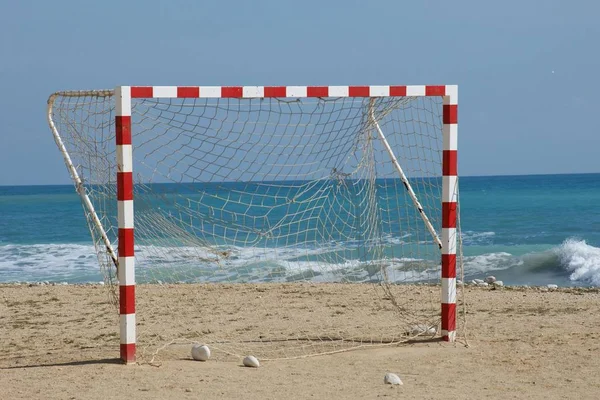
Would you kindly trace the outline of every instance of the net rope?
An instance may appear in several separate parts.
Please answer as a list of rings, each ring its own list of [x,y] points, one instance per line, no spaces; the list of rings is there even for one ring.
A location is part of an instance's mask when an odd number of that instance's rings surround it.
[[[138,332],[138,345],[149,358],[179,351],[175,343],[205,342],[226,355],[254,354],[263,359],[293,358],[406,341],[432,327],[439,329],[440,290],[426,285],[415,289],[415,284],[438,284],[440,279],[440,251],[409,196],[373,126],[373,117],[385,135],[427,216],[438,233],[441,229],[442,102],[440,97],[392,97],[386,98],[228,99],[133,99],[132,108],[136,261]],[[84,208],[103,274],[114,301],[117,291],[116,269],[103,234],[117,250],[116,153],[112,91],[55,94],[50,115],[103,229],[99,230],[88,208]],[[164,290],[165,296],[178,296],[178,306],[156,315],[157,290]],[[310,320],[310,307],[329,307],[335,310],[330,318]],[[270,293],[274,286],[285,292],[303,293],[303,304]],[[239,289],[244,283],[250,294],[235,301],[226,294]],[[341,292],[324,305],[318,299],[322,291]],[[255,329],[247,314],[271,321]],[[274,311],[271,302],[280,302]]]

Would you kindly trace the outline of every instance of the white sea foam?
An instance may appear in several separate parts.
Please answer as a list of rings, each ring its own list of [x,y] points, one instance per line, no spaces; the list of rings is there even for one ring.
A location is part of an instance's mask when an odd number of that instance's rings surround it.
[[[523,264],[523,260],[515,257],[509,253],[505,252],[497,252],[493,253],[489,253],[476,256],[466,257],[464,260],[465,274],[476,274],[496,270],[502,270]]]
[[[383,272],[390,280],[396,282],[412,282],[435,279],[440,263],[407,257],[364,261],[347,257],[357,257],[345,245],[332,243],[324,247],[314,248],[296,246],[273,248],[226,246],[215,248],[189,246],[175,247],[136,245],[136,272],[139,282],[156,281],[233,281],[258,282],[266,280],[273,281],[285,281],[291,279],[311,280],[315,282],[364,281],[381,278]],[[76,282],[101,281],[102,277],[93,245],[71,244],[35,244],[31,245],[0,245],[0,282],[15,281],[63,281]],[[500,264],[504,253],[473,257],[467,260],[467,266],[472,265],[483,271],[493,269],[496,264]]]
[[[49,244],[15,245],[0,245],[0,282],[15,281],[42,281],[46,280],[59,281],[78,281],[82,278],[87,281],[98,281],[103,280],[98,267],[97,258],[93,246],[76,244]]]
[[[413,257],[382,258],[378,260],[365,261],[359,260],[358,249],[352,244],[331,242],[322,247],[289,246],[276,248],[225,246],[213,248],[189,246],[184,247],[136,246],[136,266],[139,282],[160,281],[258,282],[265,281],[310,280],[316,282],[332,282],[349,281],[362,282],[380,279],[383,273],[393,282],[410,282],[434,280],[439,276],[439,260],[425,260]],[[93,245],[80,244],[48,244],[14,245],[0,245],[0,282],[21,281],[39,281],[96,282],[102,279]],[[516,267],[528,275],[527,280],[536,280],[532,277],[560,267],[571,282],[580,284],[600,286],[600,248],[591,246],[582,240],[568,239],[561,245],[550,250],[532,252],[522,256],[515,256],[503,251],[465,257],[465,275],[482,275],[490,272]],[[396,241],[392,238],[388,238],[388,244]],[[493,236],[493,232],[486,232],[487,236]]]
[[[570,280],[596,286],[600,286],[600,248],[594,247],[587,244],[585,240],[568,239],[559,247],[555,251],[560,261],[562,267],[566,269],[570,274]]]

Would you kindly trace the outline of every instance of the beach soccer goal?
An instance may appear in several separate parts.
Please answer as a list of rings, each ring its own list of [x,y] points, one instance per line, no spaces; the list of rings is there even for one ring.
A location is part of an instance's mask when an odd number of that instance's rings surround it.
[[[190,343],[204,343],[223,357],[253,354],[262,360],[305,357],[373,346],[391,345],[425,337],[454,341],[456,336],[457,272],[460,268],[457,161],[457,86],[253,86],[217,87],[199,86],[120,86],[112,90],[56,92],[48,100],[48,122],[81,200],[105,282],[119,312],[121,358],[127,363],[160,357],[188,355]]]

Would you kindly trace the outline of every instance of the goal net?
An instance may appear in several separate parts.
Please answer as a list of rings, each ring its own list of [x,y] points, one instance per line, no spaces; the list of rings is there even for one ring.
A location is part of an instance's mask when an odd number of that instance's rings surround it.
[[[216,357],[254,355],[261,359],[291,358],[398,343],[419,337],[454,334],[455,329],[441,326],[445,303],[456,303],[453,276],[442,285],[442,253],[456,253],[453,232],[444,225],[444,204],[457,204],[456,178],[448,180],[445,129],[444,93],[391,96],[334,96],[330,94],[290,96],[290,89],[278,95],[247,97],[248,88],[206,88],[205,93],[217,92],[214,96],[202,97],[202,88],[175,88],[172,95],[160,95],[161,88],[126,88],[130,94],[131,152],[119,145],[119,106],[118,91],[58,92],[49,98],[49,122],[80,196],[105,282],[118,309],[120,244],[119,219],[124,219],[120,191],[128,191],[118,179],[123,168],[132,168],[135,238],[135,269],[138,361],[188,356],[190,343],[208,343]]]

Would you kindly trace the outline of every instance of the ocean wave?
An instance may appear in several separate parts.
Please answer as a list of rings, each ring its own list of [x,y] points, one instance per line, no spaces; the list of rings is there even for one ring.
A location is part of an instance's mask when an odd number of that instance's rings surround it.
[[[282,282],[300,280],[319,282],[367,282],[380,280],[384,275],[392,282],[439,281],[439,258],[423,259],[417,251],[414,256],[371,255],[371,259],[365,259],[354,243],[332,243],[318,247],[287,246],[274,248],[229,246],[203,247],[194,246],[174,247],[136,245],[136,272],[138,282],[171,282],[175,281],[198,282]],[[600,286],[600,248],[589,245],[583,240],[571,238],[556,246],[484,246],[470,250],[483,253],[463,257],[465,278],[479,277],[492,273],[509,284],[532,284],[587,285]],[[82,282],[97,282],[103,279],[93,245],[80,244],[40,244],[22,245],[0,245],[0,282],[25,281]],[[388,249],[399,249],[401,239],[388,238]],[[399,251],[388,254],[403,254]],[[486,236],[494,236],[489,231]]]
[[[96,254],[93,245],[69,244],[43,244],[21,245],[7,244],[9,245],[0,245],[0,282],[22,281],[39,281],[94,282],[103,281],[99,269]]]
[[[523,264],[523,260],[506,252],[495,252],[475,256],[465,257],[464,260],[464,268],[466,274],[478,274],[498,270],[503,270]]]
[[[502,279],[517,284],[528,284],[541,285],[549,283],[556,283],[562,286],[575,285],[585,285],[600,286],[600,248],[589,245],[584,240],[569,238],[557,246],[505,246],[506,251],[490,253],[464,258],[465,274],[470,277],[481,276],[492,271]],[[510,253],[516,253],[521,255],[515,255]],[[511,248],[515,251],[509,252]]]
[[[272,248],[256,247],[220,246],[216,247],[136,245],[136,281],[141,282],[281,282],[301,280],[309,280],[315,282],[364,282],[381,280],[384,274],[393,282],[412,282],[435,279],[439,270],[438,261],[428,261],[415,258],[382,257],[365,261],[360,259],[360,254],[354,244],[344,245],[332,242],[321,247],[311,247],[293,246]],[[0,282],[32,282],[41,281],[64,282],[97,282],[103,280],[93,245],[71,244],[33,244],[29,245],[0,245]]]
[[[554,251],[562,267],[570,274],[569,279],[575,282],[580,282],[596,286],[600,286],[600,249],[587,244],[585,240],[567,239],[563,244],[556,249]]]

